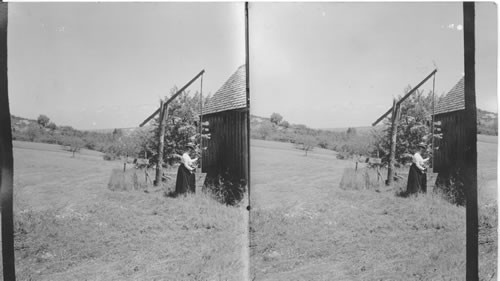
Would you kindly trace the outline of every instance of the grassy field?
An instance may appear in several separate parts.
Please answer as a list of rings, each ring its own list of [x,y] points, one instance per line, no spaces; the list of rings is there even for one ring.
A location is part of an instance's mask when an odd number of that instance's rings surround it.
[[[164,198],[162,188],[149,188],[147,193],[141,190],[124,192],[110,191],[107,187],[112,170],[123,168],[123,163],[116,161],[104,161],[100,153],[84,150],[74,158],[58,146],[43,144],[14,142],[15,178],[15,240],[17,280],[243,280],[248,273],[248,259],[245,255],[248,244],[246,211],[242,208],[227,207],[202,194],[178,198]],[[173,179],[166,184],[173,185]]]
[[[251,201],[253,211],[251,215],[251,276],[253,280],[465,280],[465,208],[455,206],[432,194],[416,197],[404,198],[395,196],[394,191],[358,190],[340,189],[339,184],[345,168],[354,168],[355,163],[349,160],[337,160],[334,152],[317,149],[305,157],[303,152],[293,149],[291,144],[251,140],[251,177],[252,182]],[[480,136],[478,144],[479,158],[480,250],[480,280],[496,280],[497,258],[497,217],[496,198],[497,188],[496,161],[497,155],[496,138]]]

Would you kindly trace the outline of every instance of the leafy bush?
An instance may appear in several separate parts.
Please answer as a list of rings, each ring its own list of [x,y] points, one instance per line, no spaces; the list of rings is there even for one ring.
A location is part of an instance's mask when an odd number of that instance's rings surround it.
[[[207,183],[204,189],[209,191],[215,199],[221,203],[234,206],[239,204],[244,197],[246,192],[246,183],[244,179],[239,179],[232,177],[227,172],[223,175],[219,175],[216,177],[211,179],[207,179]]]
[[[436,188],[439,193],[448,201],[454,204],[461,206],[465,206],[466,202],[464,179],[462,168],[458,167],[453,167],[450,172],[444,172],[439,174],[436,183]]]
[[[120,158],[119,155],[114,154],[114,153],[107,152],[103,155],[103,159],[107,161],[111,161],[116,160]]]

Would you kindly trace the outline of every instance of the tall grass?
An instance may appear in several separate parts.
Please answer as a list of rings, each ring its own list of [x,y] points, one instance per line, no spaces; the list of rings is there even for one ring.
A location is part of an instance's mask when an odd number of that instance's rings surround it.
[[[42,210],[26,209],[17,213],[15,229],[16,239],[16,255],[21,259],[18,276],[22,280],[91,280],[240,280],[244,273],[244,261],[241,253],[246,245],[245,226],[241,224],[245,211],[241,208],[236,208],[222,205],[205,194],[193,194],[173,199],[142,193],[112,193],[105,196],[107,204],[91,204],[82,210],[67,206],[63,208]]]
[[[110,190],[117,191],[143,190],[147,188],[148,185],[146,181],[143,173],[141,173],[141,170],[133,169],[129,169],[125,171],[121,169],[113,169],[109,180],[108,187]]]
[[[174,184],[175,180],[169,180],[157,190],[150,189],[151,193],[139,192],[114,192],[106,187],[111,178],[110,173],[113,169],[121,167],[122,163],[105,161],[99,156],[71,158],[65,153],[59,153],[59,146],[54,146],[55,151],[32,149],[15,150],[15,175],[14,204],[16,271],[18,280],[49,280],[53,281],[74,280],[243,280],[245,262],[241,253],[246,241],[245,210],[221,204],[204,194],[189,195],[175,199],[163,197],[162,189]],[[122,189],[134,189],[132,169],[125,174],[118,168],[113,182],[123,181]],[[138,182],[144,180],[144,173],[137,171]]]
[[[375,169],[365,168],[356,169],[352,168],[345,168],[340,182],[340,188],[345,189],[359,190],[370,189],[374,189],[379,187],[383,185],[383,180],[377,176],[377,173]]]

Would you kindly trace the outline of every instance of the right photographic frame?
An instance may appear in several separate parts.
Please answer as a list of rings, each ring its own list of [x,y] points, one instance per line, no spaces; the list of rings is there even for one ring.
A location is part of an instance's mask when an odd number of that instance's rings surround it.
[[[248,54],[250,101],[250,275],[252,280],[493,280],[497,278],[497,192],[498,125],[497,74],[497,7],[495,2],[319,3],[261,3],[248,3]]]

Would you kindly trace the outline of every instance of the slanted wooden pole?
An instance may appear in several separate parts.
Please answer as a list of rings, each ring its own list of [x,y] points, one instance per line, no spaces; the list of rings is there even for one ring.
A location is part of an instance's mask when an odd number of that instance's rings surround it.
[[[165,104],[168,104],[184,91],[197,79],[204,74],[205,71],[203,70],[201,71],[185,85],[180,89],[165,102]],[[161,108],[159,108],[152,114],[142,122],[139,126],[140,127],[144,126],[147,123],[152,119],[158,114],[161,112]]]
[[[392,115],[391,135],[390,144],[390,149],[388,167],[388,171],[386,185],[390,186],[393,183],[394,173],[395,155],[396,151],[397,133],[397,129],[399,122],[399,115],[400,107],[398,103],[397,104],[396,99],[393,100]]]
[[[404,96],[397,102],[397,105],[399,105],[405,100],[412,94],[431,77],[437,72],[437,69],[435,69],[425,78],[419,84],[413,88]],[[373,126],[377,125],[378,123],[384,119],[387,115],[391,113],[394,107],[390,109],[375,121],[372,125]]]
[[[13,225],[13,161],[12,140],[10,112],[9,108],[8,89],[7,62],[7,34],[8,12],[8,3],[0,3],[0,170],[0,191],[2,252],[3,272],[3,280],[15,280],[14,236]]]
[[[163,99],[160,104],[160,109],[159,128],[160,130],[159,135],[158,156],[156,168],[156,175],[154,183],[154,187],[160,185],[162,178],[163,155],[164,147],[165,121],[168,110],[168,106],[165,106]]]
[[[466,281],[474,281],[478,280],[478,218],[477,185],[477,137],[475,83],[475,7],[474,2],[463,2],[464,32],[464,69],[465,73],[464,86],[465,114],[464,122],[465,130],[465,168],[464,181],[466,200]]]

